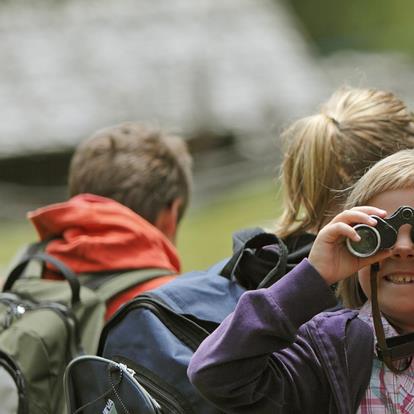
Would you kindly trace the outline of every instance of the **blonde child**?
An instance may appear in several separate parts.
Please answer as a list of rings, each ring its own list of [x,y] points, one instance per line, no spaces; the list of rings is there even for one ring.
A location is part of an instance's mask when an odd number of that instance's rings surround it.
[[[396,242],[391,248],[381,250],[372,257],[359,258],[349,253],[344,241],[349,238],[357,242],[358,236],[353,226],[360,223],[375,227],[376,221],[372,215],[384,218],[389,216],[401,206],[414,207],[414,150],[405,150],[392,155],[377,163],[358,181],[348,198],[347,209],[335,216],[319,233],[313,245],[309,259],[305,259],[288,274],[269,288],[248,292],[241,297],[235,310],[202,344],[193,356],[188,371],[190,379],[204,397],[225,413],[316,413],[414,413],[414,363],[399,361],[406,369],[398,373],[392,371],[379,357],[375,346],[376,340],[371,311],[371,292],[369,278],[372,264],[379,263],[377,278],[379,306],[382,314],[382,323],[387,336],[394,336],[414,332],[414,244],[411,225],[405,224],[399,228]],[[335,304],[335,297],[329,286],[339,281],[342,301],[353,307],[333,312],[322,312]],[[356,286],[363,292],[366,302],[352,296]]]

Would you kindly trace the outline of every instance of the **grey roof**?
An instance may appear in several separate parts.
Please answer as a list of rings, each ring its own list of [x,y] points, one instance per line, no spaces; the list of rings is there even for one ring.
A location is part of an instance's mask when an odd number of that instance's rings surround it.
[[[233,130],[243,135],[266,135],[275,122],[301,114],[318,101],[325,88],[323,77],[297,23],[283,3],[269,0],[171,0],[167,1],[99,0],[75,0],[62,2],[17,0],[0,5],[0,157],[30,151],[46,151],[70,147],[98,128],[126,120],[145,120],[184,134],[190,134],[200,129]]]

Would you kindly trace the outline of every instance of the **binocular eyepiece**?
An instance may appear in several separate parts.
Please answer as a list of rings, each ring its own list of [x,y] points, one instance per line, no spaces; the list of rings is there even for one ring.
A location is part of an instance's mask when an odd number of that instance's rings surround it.
[[[414,241],[414,208],[407,206],[401,206],[389,218],[383,219],[376,216],[371,216],[377,220],[377,224],[375,227],[364,224],[358,224],[354,226],[354,228],[361,238],[358,242],[346,238],[346,246],[352,255],[363,258],[372,256],[380,249],[390,248],[396,243],[399,228],[405,224],[411,224],[411,237]]]

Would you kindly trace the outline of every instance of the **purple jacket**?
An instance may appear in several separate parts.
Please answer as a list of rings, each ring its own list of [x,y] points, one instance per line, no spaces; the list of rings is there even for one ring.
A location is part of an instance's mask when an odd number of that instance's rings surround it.
[[[188,371],[189,378],[202,395],[226,413],[248,414],[305,413],[351,414],[356,411],[368,385],[372,367],[374,340],[371,328],[357,317],[357,312],[347,309],[331,312],[321,312],[336,305],[335,295],[306,259],[270,288],[243,293],[236,308],[201,345],[192,358]]]

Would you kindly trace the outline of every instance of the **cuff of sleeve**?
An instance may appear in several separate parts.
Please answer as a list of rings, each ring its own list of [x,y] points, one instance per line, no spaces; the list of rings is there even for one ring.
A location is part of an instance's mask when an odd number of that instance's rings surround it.
[[[289,316],[290,322],[297,328],[317,314],[336,305],[337,301],[332,289],[327,285],[325,281],[307,259],[305,259],[277,282],[267,289],[266,293],[276,305],[280,309]]]

